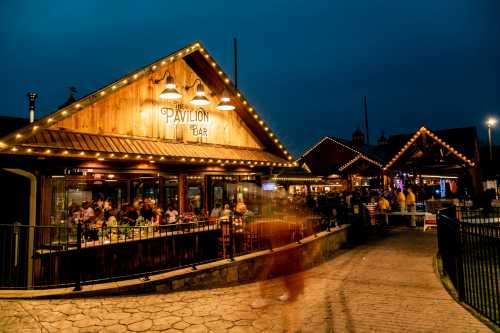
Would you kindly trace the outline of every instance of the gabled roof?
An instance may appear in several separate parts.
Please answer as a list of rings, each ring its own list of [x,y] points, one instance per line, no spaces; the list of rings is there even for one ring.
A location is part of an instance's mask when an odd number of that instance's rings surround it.
[[[330,141],[352,151],[352,152],[367,158],[367,160],[375,160],[377,163],[381,160],[378,156],[370,151],[372,147],[365,145],[361,147],[356,146],[351,142],[347,140],[341,138],[330,136],[325,136],[317,143],[303,153],[301,159],[310,153],[319,146],[326,141]]]
[[[382,167],[382,163],[379,162],[370,158],[365,155],[362,154],[358,154],[357,156],[339,168],[339,171],[343,172],[345,170],[355,163],[360,160],[364,160],[375,165],[380,168]]]
[[[13,149],[38,133],[46,131],[56,122],[66,118],[101,99],[122,89],[138,79],[153,72],[162,70],[163,66],[180,59],[184,60],[212,91],[220,95],[225,89],[234,97],[232,101],[236,107],[234,111],[262,143],[269,153],[276,155],[277,159],[282,159],[284,165],[291,166],[290,162],[293,158],[271,129],[249,103],[242,93],[235,86],[222,69],[199,41],[180,49],[122,77],[54,112],[22,128],[8,134],[0,139],[0,152],[15,153]]]
[[[334,173],[342,172],[360,159],[368,162],[374,165],[378,168],[381,168],[383,164],[381,159],[377,156],[368,151],[367,146],[359,147],[346,140],[339,138],[330,136],[326,136],[304,153],[300,158],[300,165],[305,164],[310,168],[313,173],[317,173],[325,176]]]
[[[387,145],[387,162],[383,168],[385,171],[400,159],[403,154],[414,144],[417,139],[423,135],[425,135],[444,148],[459,160],[461,160],[471,167],[475,166],[476,136],[476,132],[474,127],[470,127],[459,129],[450,129],[433,132],[423,126],[411,136],[409,135],[398,135],[389,137],[389,141]]]

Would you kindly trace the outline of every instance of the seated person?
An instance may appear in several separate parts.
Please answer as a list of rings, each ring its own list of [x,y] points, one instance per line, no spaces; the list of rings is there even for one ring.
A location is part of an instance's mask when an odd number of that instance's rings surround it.
[[[167,225],[168,224],[176,223],[178,218],[179,214],[177,210],[171,206],[170,205],[165,213],[166,221]]]
[[[239,216],[243,216],[248,210],[245,204],[242,199],[239,199],[235,209],[236,214]]]
[[[218,218],[222,216],[223,211],[220,203],[216,203],[214,208],[213,208],[211,212],[210,217],[216,217]]]
[[[129,205],[127,209],[127,216],[126,214],[127,221],[130,226],[134,226],[136,224],[136,220],[137,220],[139,216],[136,210],[133,206]]]

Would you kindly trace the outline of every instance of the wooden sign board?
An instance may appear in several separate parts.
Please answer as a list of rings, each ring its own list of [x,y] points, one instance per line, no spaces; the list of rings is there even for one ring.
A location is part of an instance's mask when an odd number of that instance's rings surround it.
[[[190,101],[195,95],[195,87],[186,90],[185,86],[191,86],[195,80],[199,78],[183,59],[174,62],[157,71],[152,72],[136,80],[123,88],[116,89],[94,103],[55,123],[51,128],[62,128],[74,131],[97,134],[112,134],[156,139],[190,143],[196,142],[259,149],[264,149],[263,145],[239,117],[235,111],[220,111],[215,108],[221,97],[212,93],[205,84],[206,97],[211,101],[210,105],[204,106],[191,105]],[[154,82],[161,79],[167,69],[174,78],[177,89],[183,96],[178,101],[159,99],[160,93],[166,88],[164,79],[158,84]]]

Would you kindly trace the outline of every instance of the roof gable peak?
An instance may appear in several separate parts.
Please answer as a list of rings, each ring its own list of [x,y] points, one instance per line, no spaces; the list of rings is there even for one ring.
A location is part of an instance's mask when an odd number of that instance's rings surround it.
[[[196,61],[200,61],[204,62],[204,66],[217,73],[218,79],[222,81],[225,89],[234,97],[241,110],[237,110],[239,115],[248,114],[245,121],[251,123],[253,130],[258,131],[264,145],[277,155],[282,157],[289,161],[293,161],[293,158],[284,145],[261,117],[249,103],[240,90],[238,90],[227,74],[222,69],[200,41],[196,41],[137,70],[133,71],[114,81],[80,98],[52,113],[43,117],[27,126],[7,135],[0,140],[0,151],[4,150],[19,143],[35,134],[40,130],[45,129],[66,118],[101,99],[106,97],[128,86],[133,82],[153,72],[159,72],[168,64],[183,59],[191,55],[196,54]]]

